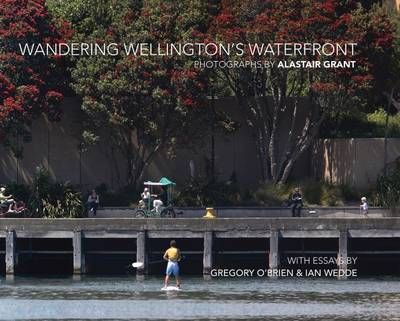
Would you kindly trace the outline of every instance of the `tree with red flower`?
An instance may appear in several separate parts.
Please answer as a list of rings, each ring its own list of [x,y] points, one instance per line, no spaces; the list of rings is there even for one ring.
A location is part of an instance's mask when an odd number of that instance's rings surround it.
[[[300,58],[279,55],[267,58],[275,63],[275,67],[262,69],[238,68],[218,70],[218,75],[223,78],[237,98],[240,105],[246,113],[248,122],[253,129],[263,180],[277,184],[286,182],[297,160],[311,145],[323,121],[331,114],[344,109],[355,103],[355,97],[362,98],[375,86],[379,85],[390,76],[390,63],[393,52],[393,26],[384,11],[377,7],[367,10],[362,7],[360,1],[322,0],[313,1],[305,0],[222,0],[219,11],[208,30],[208,35],[214,35],[215,41],[228,43],[232,42],[253,43],[335,43],[339,44],[357,43],[355,56],[337,57],[315,56],[307,55]],[[334,60],[356,60],[356,68],[276,68],[278,62],[283,60],[288,61],[304,60],[315,61]],[[240,59],[266,59],[258,55],[251,57],[243,57]]]
[[[113,148],[112,153],[117,150],[126,162],[126,167],[122,171],[116,166],[118,184],[135,186],[140,182],[144,171],[158,153],[164,153],[173,157],[177,146],[186,147],[197,144],[204,135],[207,128],[202,121],[206,119],[208,105],[205,101],[207,86],[207,80],[203,71],[193,68],[191,59],[184,56],[142,56],[126,55],[123,51],[123,43],[140,43],[163,44],[191,40],[192,33],[204,26],[208,17],[206,4],[199,0],[180,2],[156,0],[139,1],[87,0],[72,0],[61,4],[57,2],[55,11],[63,17],[70,19],[77,31],[76,41],[95,42],[117,43],[121,45],[120,55],[116,56],[101,55],[84,57],[78,57],[72,72],[72,85],[77,94],[82,97],[82,109],[87,116],[87,124],[83,133],[84,141],[88,144],[103,140],[111,141]]]
[[[33,119],[44,113],[52,120],[59,119],[61,112],[59,107],[63,97],[60,91],[63,81],[59,72],[60,60],[55,57],[49,57],[41,55],[21,55],[19,44],[46,43],[56,43],[62,41],[61,33],[53,23],[46,9],[44,0],[2,0],[0,8],[0,129],[2,142],[13,146],[12,139],[26,132]]]

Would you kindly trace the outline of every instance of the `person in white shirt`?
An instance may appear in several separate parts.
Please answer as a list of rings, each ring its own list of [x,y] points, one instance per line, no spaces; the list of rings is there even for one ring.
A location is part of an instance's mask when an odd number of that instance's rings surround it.
[[[141,194],[142,200],[146,201],[150,199],[151,196],[148,188],[144,188],[144,190]]]
[[[361,214],[366,215],[368,214],[368,205],[366,197],[362,197],[361,200],[360,210]]]
[[[150,189],[146,187],[142,193],[141,194],[141,200],[139,202],[139,206],[142,208],[147,208],[151,199],[151,195],[149,190]]]
[[[5,187],[1,187],[0,190],[0,203],[3,204],[7,205],[7,206],[14,203],[15,202],[11,195],[5,195],[6,191],[6,189]]]

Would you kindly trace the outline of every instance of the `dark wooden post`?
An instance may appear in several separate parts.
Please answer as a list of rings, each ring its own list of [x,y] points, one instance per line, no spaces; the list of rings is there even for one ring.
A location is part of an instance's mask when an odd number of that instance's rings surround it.
[[[14,230],[9,230],[7,231],[6,232],[6,254],[5,258],[6,268],[6,274],[9,275],[13,275],[16,271],[17,261],[16,240],[16,234]]]
[[[271,230],[270,232],[269,247],[269,269],[278,269],[279,267],[280,262],[279,257],[280,256],[279,251],[279,231],[277,230]]]
[[[212,253],[213,249],[213,232],[211,231],[208,231],[204,232],[204,240],[203,261],[203,275],[210,275],[213,265],[213,257]]]
[[[83,247],[82,242],[83,238],[82,235],[82,231],[74,231],[73,238],[73,274],[80,275],[80,274],[84,274],[86,272],[85,261],[85,256]]]
[[[338,269],[341,270],[347,270],[348,247],[348,231],[346,230],[341,230],[339,234],[339,242],[338,263]],[[345,279],[348,277],[344,276],[339,276],[339,279]]]
[[[139,262],[143,262],[143,266],[137,268],[137,271],[136,269],[138,275],[143,275],[148,273],[148,264],[146,248],[146,231],[141,231],[137,233],[136,247],[137,245],[136,254],[136,261]]]

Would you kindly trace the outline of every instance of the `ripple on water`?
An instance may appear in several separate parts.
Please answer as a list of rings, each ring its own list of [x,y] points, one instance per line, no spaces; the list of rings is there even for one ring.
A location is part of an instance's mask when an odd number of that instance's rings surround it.
[[[335,280],[316,280],[286,279],[282,280],[254,279],[229,280],[225,279],[206,281],[200,278],[188,278],[184,280],[184,290],[180,292],[165,293],[160,291],[161,283],[160,278],[150,278],[138,283],[134,278],[83,278],[82,282],[69,279],[49,279],[17,278],[11,284],[0,279],[0,320],[46,319],[51,320],[74,319],[108,320],[115,319],[177,320],[210,318],[219,319],[263,320],[266,316],[270,320],[335,320],[340,321],[367,320],[396,321],[400,320],[400,283],[399,279],[379,280],[352,280],[343,282]]]

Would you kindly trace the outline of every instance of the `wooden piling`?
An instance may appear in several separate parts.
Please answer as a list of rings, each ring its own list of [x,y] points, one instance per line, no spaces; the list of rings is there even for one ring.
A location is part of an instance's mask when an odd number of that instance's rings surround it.
[[[85,261],[85,256],[82,241],[83,240],[82,231],[74,231],[73,236],[73,273],[77,275],[83,274],[86,272]]]
[[[207,221],[189,218],[181,218],[176,220],[136,219],[129,220],[125,218],[105,219],[55,219],[1,218],[0,223],[0,237],[6,243],[5,252],[5,263],[7,276],[11,276],[18,272],[18,255],[17,242],[18,238],[29,239],[73,239],[73,271],[78,275],[85,272],[84,239],[126,239],[134,245],[132,239],[138,234],[137,241],[136,260],[145,263],[143,267],[138,269],[138,273],[147,273],[148,266],[146,248],[147,240],[156,239],[169,239],[176,238],[199,239],[204,238],[203,269],[205,275],[210,273],[213,267],[213,241],[217,239],[258,239],[262,242],[269,242],[269,269],[280,269],[280,251],[284,250],[283,246],[279,243],[280,239],[330,239],[338,241],[338,248],[321,255],[337,255],[341,262],[335,268],[345,270],[353,266],[346,264],[350,250],[349,239],[373,238],[371,239],[390,238],[394,243],[400,236],[400,218],[318,218],[308,219],[286,218],[277,219],[271,218],[248,217],[246,218],[218,218]],[[382,254],[391,255],[397,255],[399,251],[395,250],[385,249],[375,251],[365,248],[359,252],[375,256]],[[59,253],[70,255],[69,251],[55,249],[50,251],[37,250],[33,253]],[[227,252],[233,254],[249,253],[250,248],[243,244],[243,248]],[[318,255],[326,252],[310,250],[303,254]],[[122,254],[131,255],[136,250],[132,248]],[[32,254],[32,248],[28,249],[23,253]],[[111,250],[105,251],[92,251],[108,254]],[[265,250],[261,252],[267,258]],[[220,249],[222,254],[225,249]],[[302,251],[293,251],[297,253]]]
[[[16,234],[14,230],[10,230],[6,231],[6,254],[5,258],[6,268],[6,275],[12,275],[16,272],[17,260],[16,238]]]
[[[269,243],[269,269],[278,269],[279,267],[280,262],[279,257],[279,231],[277,230],[271,230],[270,234]]]
[[[348,231],[346,230],[341,230],[339,234],[339,242],[338,263],[338,269],[343,270],[347,270],[347,266],[348,248]],[[345,276],[341,276],[343,277],[339,277],[339,279],[344,279],[348,278]]]
[[[143,266],[136,268],[136,273],[139,275],[143,275],[148,274],[148,262],[146,248],[146,237],[147,239],[146,231],[141,231],[137,233],[136,248],[137,246],[136,253],[136,261],[139,262],[143,262]]]
[[[203,275],[210,275],[211,271],[213,267],[213,257],[212,253],[213,245],[213,232],[209,231],[205,231],[207,232],[204,232],[204,240],[203,261]]]

